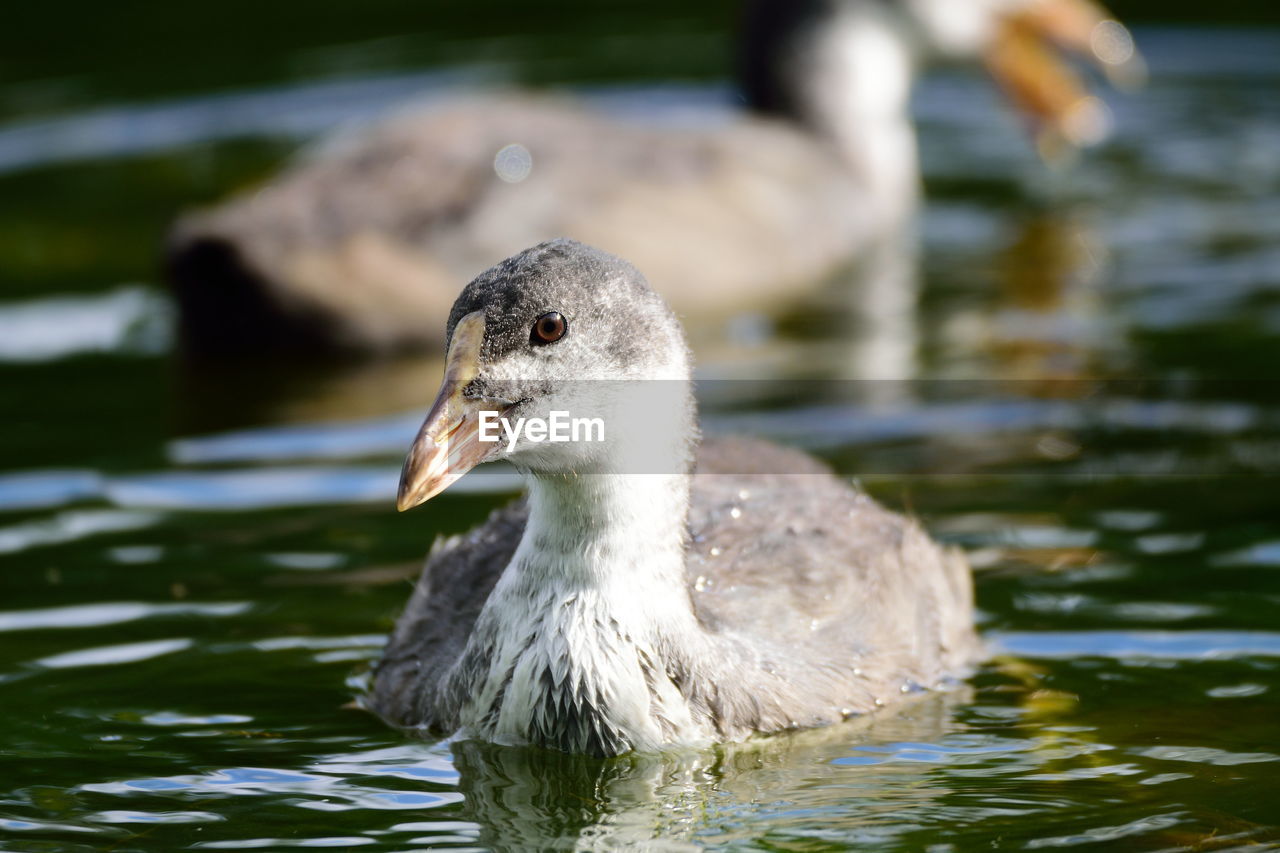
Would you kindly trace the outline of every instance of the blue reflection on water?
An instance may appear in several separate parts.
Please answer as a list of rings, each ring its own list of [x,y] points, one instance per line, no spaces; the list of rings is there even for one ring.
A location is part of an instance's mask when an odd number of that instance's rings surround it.
[[[1280,633],[1256,631],[1098,631],[995,632],[986,636],[998,651],[1029,658],[1075,658],[1092,656],[1125,659],[1166,659],[1185,660],[1280,656]]]

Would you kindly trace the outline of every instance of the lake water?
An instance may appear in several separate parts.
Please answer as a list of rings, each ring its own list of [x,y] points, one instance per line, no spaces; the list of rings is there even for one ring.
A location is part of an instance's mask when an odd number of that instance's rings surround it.
[[[347,364],[183,366],[169,356],[172,314],[154,271],[155,243],[172,211],[268,174],[301,137],[382,112],[416,91],[437,95],[479,75],[585,83],[604,108],[674,113],[723,108],[727,92],[701,59],[710,31],[646,24],[693,83],[640,83],[646,63],[616,46],[557,65],[554,32],[528,42],[383,40],[327,22],[331,32],[282,55],[163,77],[160,58],[87,57],[105,69],[94,90],[85,71],[58,77],[30,50],[18,56],[41,82],[0,91],[0,689],[0,850],[25,851],[340,848],[885,850],[1259,850],[1280,847],[1280,155],[1280,30],[1139,29],[1152,77],[1142,94],[1110,97],[1117,133],[1070,168],[1044,168],[980,77],[953,70],[929,76],[916,99],[929,196],[917,258],[849,272],[773,314],[740,316],[693,329],[707,431],[752,431],[809,448],[973,555],[983,630],[996,654],[964,687],[868,721],[702,753],[603,762],[530,750],[410,741],[346,705],[357,693],[432,538],[472,526],[519,487],[508,472],[478,472],[420,511],[398,516],[391,507],[400,458],[440,376],[431,357]]]

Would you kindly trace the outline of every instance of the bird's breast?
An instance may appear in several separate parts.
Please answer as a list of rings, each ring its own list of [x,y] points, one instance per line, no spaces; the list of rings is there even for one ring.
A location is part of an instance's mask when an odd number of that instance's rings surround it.
[[[458,716],[463,734],[512,745],[538,745],[576,753],[615,755],[634,750],[654,750],[664,744],[708,741],[711,735],[695,723],[686,702],[667,675],[657,651],[647,639],[637,638],[625,625],[581,592],[534,608],[516,606],[498,609],[506,615],[497,624],[481,625],[479,631],[493,630],[488,659],[478,668],[472,684],[458,691],[464,697]]]

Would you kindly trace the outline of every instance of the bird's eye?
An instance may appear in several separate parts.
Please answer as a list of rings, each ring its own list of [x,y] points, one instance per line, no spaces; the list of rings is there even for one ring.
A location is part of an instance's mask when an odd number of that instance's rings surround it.
[[[534,322],[531,335],[531,343],[536,344],[546,344],[553,343],[561,339],[567,333],[567,320],[558,312],[552,311],[539,316]]]

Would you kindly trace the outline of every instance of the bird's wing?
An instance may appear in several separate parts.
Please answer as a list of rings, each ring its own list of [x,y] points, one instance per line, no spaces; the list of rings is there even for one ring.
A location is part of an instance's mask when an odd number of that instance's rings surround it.
[[[687,574],[697,614],[708,629],[779,659],[759,661],[761,668],[797,672],[815,669],[843,676],[822,679],[833,690],[832,702],[843,703],[912,685],[930,686],[972,662],[978,648],[972,628],[972,585],[967,563],[959,552],[935,544],[915,520],[889,511],[805,454],[759,442],[736,440],[720,446],[709,442],[694,479]],[[856,672],[858,676],[850,700],[838,695],[844,675]]]
[[[424,570],[386,646],[378,664],[371,694],[365,700],[370,708],[391,723],[407,727],[432,727],[430,698],[437,692],[442,679],[463,651],[478,614],[519,543],[528,516],[524,500],[520,500],[494,511],[482,524],[463,535],[437,541],[427,559]]]

